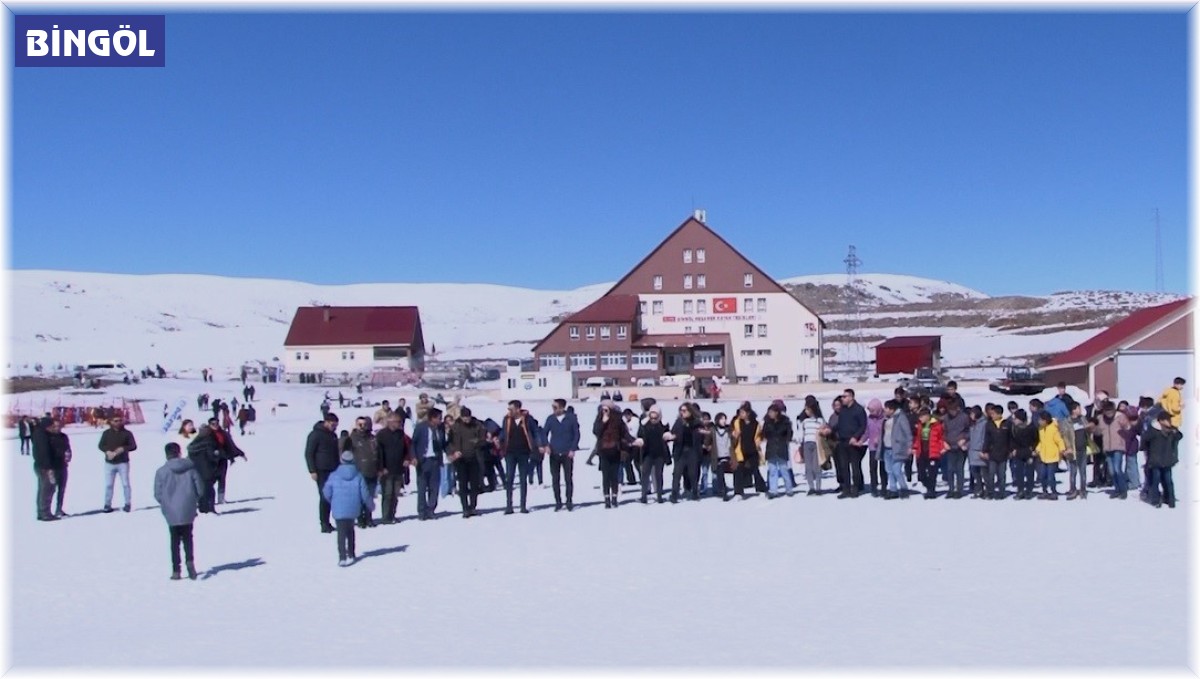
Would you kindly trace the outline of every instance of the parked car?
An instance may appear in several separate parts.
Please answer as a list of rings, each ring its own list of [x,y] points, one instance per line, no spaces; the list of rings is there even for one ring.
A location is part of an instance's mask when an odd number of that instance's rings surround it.
[[[586,379],[584,383],[584,387],[595,387],[599,388],[616,386],[617,382],[614,378],[608,377],[594,376]]]
[[[650,387],[657,386],[658,382],[653,378],[645,377],[637,378],[635,384],[638,387]]]

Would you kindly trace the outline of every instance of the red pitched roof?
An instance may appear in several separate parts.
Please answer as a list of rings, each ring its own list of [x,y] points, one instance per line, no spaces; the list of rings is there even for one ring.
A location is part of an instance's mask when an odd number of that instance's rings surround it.
[[[884,348],[901,348],[922,347],[930,345],[935,345],[940,346],[940,336],[901,336],[889,338],[876,346],[875,349]]]
[[[284,346],[343,346],[366,345],[413,345],[419,336],[420,320],[418,307],[335,307],[298,307],[290,327]]]
[[[658,334],[644,335],[632,343],[633,347],[649,348],[653,347],[660,348],[683,348],[713,346],[724,345],[729,341],[730,337],[729,333],[708,333],[703,335],[697,334]]]
[[[630,322],[634,321],[639,310],[639,298],[635,295],[614,295],[602,297],[565,319],[564,323]]]
[[[1169,303],[1136,311],[1108,328],[1071,349],[1055,356],[1042,368],[1065,367],[1090,363],[1127,344],[1130,339],[1146,330],[1159,325],[1165,325],[1168,319],[1185,307],[1190,308],[1191,298],[1184,298]]]

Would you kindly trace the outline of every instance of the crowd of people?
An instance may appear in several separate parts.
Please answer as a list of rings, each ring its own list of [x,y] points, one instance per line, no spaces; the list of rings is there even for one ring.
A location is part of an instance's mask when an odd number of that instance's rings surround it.
[[[893,399],[860,404],[852,388],[831,400],[827,417],[816,397],[808,396],[793,424],[782,401],[771,402],[761,420],[749,402],[742,403],[733,415],[705,413],[697,402],[684,401],[670,426],[654,399],[643,399],[640,415],[602,399],[591,428],[596,441],[587,465],[598,457],[605,508],[620,508],[620,484],[640,485],[639,503],[718,497],[726,501],[745,500],[748,490],[770,499],[794,495],[800,484],[794,468],[803,468],[805,495],[836,493],[841,500],[869,495],[887,500],[911,497],[914,472],[926,499],[1059,500],[1058,473],[1068,473],[1067,500],[1086,499],[1089,491],[1112,487],[1110,497],[1125,500],[1132,489],[1153,506],[1177,506],[1171,470],[1178,461],[1184,378],[1177,378],[1159,399],[1144,397],[1135,405],[1098,393],[1091,404],[1075,403],[1063,383],[1046,403],[1034,398],[1022,409],[1015,401],[968,406],[953,381],[939,398],[896,390]],[[339,417],[326,408],[308,436],[305,451],[308,470],[319,491],[319,521],[322,532],[338,534],[340,565],[354,563],[354,528],[374,527],[374,498],[382,486],[381,523],[396,523],[397,502],[411,474],[415,478],[418,520],[435,519],[439,495],[456,494],[464,520],[476,516],[478,495],[504,488],[505,514],[528,513],[528,489],[536,469],[549,460],[555,511],[574,511],[574,462],[581,445],[581,426],[574,408],[559,398],[542,424],[517,400],[509,402],[503,421],[480,420],[455,400],[444,413],[421,395],[411,436],[405,434],[404,421],[414,416],[403,402],[394,411],[386,401],[374,418],[358,417],[352,430],[338,437]],[[822,470],[835,469],[836,489],[822,490]],[[668,497],[663,470],[673,466]]]

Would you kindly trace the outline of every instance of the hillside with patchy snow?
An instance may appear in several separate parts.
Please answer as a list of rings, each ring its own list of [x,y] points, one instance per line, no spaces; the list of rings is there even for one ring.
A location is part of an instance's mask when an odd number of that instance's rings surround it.
[[[295,307],[307,305],[419,305],[428,349],[437,347],[439,358],[464,359],[526,358],[533,344],[549,332],[557,319],[598,299],[612,284],[599,284],[566,291],[538,290],[493,285],[441,283],[393,283],[329,286],[290,281],[193,275],[134,275],[47,271],[13,271],[9,374],[28,374],[37,363],[49,367],[115,359],[135,368],[160,364],[172,371],[199,367],[233,367],[252,359],[268,360],[279,355]],[[833,274],[784,279],[783,283],[827,320],[828,370],[834,374],[856,355],[870,354],[869,346],[894,334],[942,334],[945,364],[960,367],[988,365],[1008,359],[1022,360],[1066,349],[1131,309],[1167,301],[1175,296],[1114,292],[1061,292],[1045,297],[994,297],[953,283],[903,275],[863,274],[853,292],[844,286],[844,276]],[[864,350],[854,349],[855,321],[845,305],[850,297],[857,297]]]

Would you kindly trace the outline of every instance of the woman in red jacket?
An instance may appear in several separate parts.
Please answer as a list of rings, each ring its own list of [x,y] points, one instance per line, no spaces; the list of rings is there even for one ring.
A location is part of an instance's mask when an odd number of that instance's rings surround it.
[[[943,426],[941,422],[931,416],[930,408],[922,408],[919,412],[917,430],[913,440],[913,446],[912,451],[918,467],[918,479],[926,488],[925,499],[933,499],[937,497],[936,488],[938,463],[942,455],[944,446]]]

